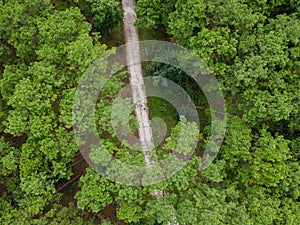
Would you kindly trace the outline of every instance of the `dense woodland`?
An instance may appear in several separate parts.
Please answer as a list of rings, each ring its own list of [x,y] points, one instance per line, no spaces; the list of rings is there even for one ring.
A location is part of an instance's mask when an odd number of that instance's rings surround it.
[[[111,181],[100,175],[86,163],[78,149],[72,127],[72,110],[74,94],[80,78],[91,63],[112,48],[123,44],[122,27],[123,12],[121,2],[116,0],[0,0],[0,134],[0,223],[20,225],[35,224],[150,224],[168,224],[175,212],[178,223],[196,225],[206,224],[267,225],[276,224],[298,225],[300,220],[300,36],[300,1],[293,0],[138,0],[136,8],[138,19],[136,23],[142,39],[157,39],[174,42],[189,49],[201,57],[215,74],[222,88],[226,100],[227,114],[227,126],[225,140],[214,162],[204,172],[198,169],[210,130],[209,108],[202,92],[195,87],[195,83],[182,71],[166,64],[150,63],[143,65],[144,74],[165,77],[177,83],[189,93],[198,109],[201,126],[199,142],[193,158],[169,180],[150,186],[125,186]],[[143,163],[141,157],[118,142],[108,121],[111,113],[111,99],[115,98],[121,88],[128,83],[128,77],[124,71],[111,78],[98,100],[97,115],[98,133],[105,141],[105,145],[116,158],[124,162]],[[156,149],[158,155],[163,158],[176,146],[176,140],[180,130],[189,133],[170,104],[159,99],[149,98],[150,117],[158,116],[163,118],[168,126],[168,137],[163,144]],[[153,196],[152,192],[157,189],[165,191],[166,197]],[[95,160],[102,156],[95,154]],[[129,172],[123,171],[127,177]]]

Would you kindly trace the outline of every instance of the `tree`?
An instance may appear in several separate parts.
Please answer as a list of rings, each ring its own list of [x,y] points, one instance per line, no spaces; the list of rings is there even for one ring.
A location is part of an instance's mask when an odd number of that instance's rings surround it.
[[[137,27],[145,27],[149,29],[155,29],[159,26],[163,25],[165,26],[167,25],[168,17],[169,13],[173,11],[174,6],[174,2],[171,0],[153,0],[149,1],[145,0],[138,0],[137,3],[135,10],[138,15],[139,15],[136,22],[137,23]]]
[[[123,17],[123,13],[121,9],[121,7],[118,1],[114,0],[87,0],[87,5],[83,10],[88,16],[92,17],[93,21],[93,29],[103,34],[104,33],[110,32],[110,29],[117,25],[122,19]]]
[[[78,80],[89,64],[97,57],[106,52],[105,47],[97,42],[98,36],[93,39],[89,34],[91,27],[77,8],[73,8],[63,11],[54,11],[51,7],[50,1],[43,1],[9,1],[1,2],[1,41],[6,44],[1,45],[1,57],[5,59],[2,66],[0,85],[4,112],[3,123],[3,136],[8,140],[0,139],[3,146],[3,157],[1,161],[2,176],[5,182],[5,194],[2,200],[11,209],[9,217],[5,217],[6,223],[26,224],[34,218],[42,218],[43,213],[47,211],[46,207],[59,200],[61,195],[56,191],[57,185],[60,181],[70,179],[72,172],[70,165],[74,159],[74,155],[78,151],[73,134],[70,129],[72,125],[72,100]],[[9,141],[16,147],[11,147]]]
[[[95,168],[84,169],[79,181],[79,189],[74,189],[76,205],[62,199],[61,189],[74,179],[72,167],[78,147],[74,137],[72,112],[73,100],[79,80],[90,64],[98,57],[108,52],[105,46],[99,43],[99,34],[94,32],[79,9],[71,7],[58,12],[52,8],[49,0],[0,1],[0,129],[1,133],[0,144],[0,219],[3,224],[95,224],[101,219],[101,224],[113,224],[117,220],[127,224],[169,224],[171,220],[184,224],[243,224],[247,225],[282,224],[298,224],[300,214],[299,207],[300,186],[299,147],[299,108],[300,37],[299,4],[295,1],[273,0],[269,1],[233,0],[175,0],[141,0],[137,1],[138,26],[153,29],[164,27],[169,39],[188,48],[200,56],[210,67],[218,79],[227,98],[227,130],[224,142],[216,158],[205,171],[200,170],[203,151],[209,143],[209,109],[202,93],[196,89],[196,84],[178,69],[158,63],[151,63],[146,66],[147,72],[156,76],[155,81],[159,83],[163,77],[173,80],[188,92],[200,112],[201,130],[200,134],[194,124],[182,117],[162,144],[153,149],[161,163],[137,174],[135,169],[113,164],[113,160],[127,164],[144,167],[146,163],[143,154],[135,149],[130,149],[125,141],[119,140],[114,129],[129,122],[132,133],[138,128],[132,107],[118,101],[112,102],[128,80],[127,71],[120,71],[108,80],[98,97],[95,113],[96,134],[101,138],[101,147],[94,143],[84,143],[91,150],[86,154]],[[87,0],[89,14],[94,20],[94,28],[103,34],[117,24],[122,17],[121,6],[115,1]],[[141,184],[165,177],[170,178],[157,184],[125,186],[113,180],[120,176],[127,184],[138,177]],[[128,127],[120,130],[120,134],[126,136],[129,132]],[[106,170],[105,174],[99,175],[94,169]],[[99,70],[106,69],[106,64],[97,65]],[[185,115],[188,110],[184,107],[178,112]],[[108,210],[112,214],[101,218]],[[174,168],[182,168],[173,175]],[[117,122],[111,124],[111,115]]]
[[[165,26],[167,33],[172,40],[189,48],[202,57],[212,70],[222,84],[227,96],[227,106],[229,114],[226,138],[221,150],[215,162],[202,173],[197,173],[193,176],[180,173],[176,174],[173,181],[166,190],[168,196],[175,192],[177,196],[174,205],[178,219],[181,223],[192,224],[198,223],[209,224],[247,224],[294,223],[295,217],[291,215],[298,210],[294,207],[297,202],[299,194],[296,187],[299,183],[296,177],[298,173],[299,159],[299,154],[295,154],[296,139],[299,132],[299,120],[296,115],[299,114],[299,92],[297,88],[299,84],[299,23],[297,7],[293,1],[242,1],[238,0],[216,1],[202,1],[198,0],[185,2],[179,0],[174,2],[173,7],[163,4],[167,1],[151,2],[139,1],[137,8],[139,26],[154,29],[160,26]],[[178,80],[183,87],[183,75],[163,66],[152,63],[147,68],[152,74],[164,76]],[[210,197],[205,201],[215,205],[211,208],[220,209],[216,215],[200,204],[202,198],[201,192]],[[180,189],[186,189],[190,185],[194,188],[180,200]],[[193,179],[204,182],[206,187],[193,186]],[[195,200],[191,197],[197,188],[199,193]],[[199,216],[194,212],[200,212],[210,216]],[[208,125],[203,132],[209,131]],[[172,141],[166,145],[171,146]],[[194,204],[199,201],[198,206]]]

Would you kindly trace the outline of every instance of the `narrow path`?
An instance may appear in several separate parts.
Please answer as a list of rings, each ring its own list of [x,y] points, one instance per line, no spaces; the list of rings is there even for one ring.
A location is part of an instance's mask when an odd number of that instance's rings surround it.
[[[124,12],[124,33],[126,45],[126,57],[128,68],[130,75],[130,81],[132,92],[133,103],[135,107],[135,112],[138,120],[139,126],[138,134],[141,145],[143,149],[144,159],[147,167],[151,166],[155,163],[156,157],[156,153],[154,150],[154,144],[152,131],[149,117],[145,87],[143,79],[141,63],[140,59],[140,55],[139,40],[138,31],[134,25],[136,18],[136,14],[134,10],[135,0],[122,0],[122,5]],[[155,190],[151,195],[165,198],[163,191]],[[178,224],[175,213],[173,216],[173,223],[169,222],[168,225],[174,224],[175,225],[180,225]]]
[[[144,158],[147,166],[150,166],[154,164],[155,157],[153,136],[149,116],[145,88],[143,79],[142,70],[140,59],[140,55],[139,42],[138,32],[134,24],[136,17],[134,10],[135,3],[134,0],[122,0],[122,4],[124,12],[124,33],[126,45],[126,58],[130,75],[130,81],[132,92],[133,103],[135,107],[135,112],[138,120],[139,126],[138,134],[139,134],[140,143],[143,148]]]

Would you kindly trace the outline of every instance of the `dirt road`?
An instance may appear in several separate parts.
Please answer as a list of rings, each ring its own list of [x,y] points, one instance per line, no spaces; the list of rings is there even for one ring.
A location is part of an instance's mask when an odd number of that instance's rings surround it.
[[[139,39],[138,32],[134,24],[136,18],[136,14],[134,10],[135,0],[122,0],[122,4],[124,12],[124,33],[126,45],[126,57],[128,68],[130,75],[130,82],[132,90],[132,94],[133,102],[135,106],[135,112],[138,120],[139,126],[139,131],[138,131],[140,143],[143,148],[144,159],[147,167],[149,167],[155,163],[156,157],[156,153],[154,149],[154,141],[149,117],[145,87],[143,79],[142,69],[140,60],[140,56]],[[153,192],[153,196],[164,197],[163,191],[157,190]],[[178,224],[175,213],[173,216],[173,223],[169,222],[168,225],[174,224],[175,225],[180,225]]]
[[[132,90],[132,94],[133,102],[135,106],[135,112],[138,120],[139,126],[139,139],[143,150],[145,161],[147,166],[150,166],[154,163],[155,157],[153,136],[149,117],[146,94],[145,89],[140,59],[140,55],[139,42],[138,32],[134,24],[136,17],[134,10],[135,3],[134,0],[122,0],[122,4],[124,12],[124,31],[125,41],[127,45],[126,48],[126,58],[130,75],[130,82]]]

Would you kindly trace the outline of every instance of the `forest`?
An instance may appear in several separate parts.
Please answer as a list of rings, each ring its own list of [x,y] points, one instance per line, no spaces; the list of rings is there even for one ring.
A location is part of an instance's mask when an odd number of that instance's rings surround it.
[[[273,225],[298,225],[300,220],[300,0],[96,0],[0,0],[0,224],[9,225],[47,224],[60,225],[88,225],[92,224],[109,225]],[[97,171],[97,164],[108,165],[110,159],[92,142],[88,161],[79,149],[74,129],[74,100],[78,86],[87,70],[98,59],[126,44],[124,36],[124,2],[134,2],[135,24],[140,40],[156,40],[174,43],[187,49],[202,59],[216,78],[224,96],[226,109],[226,132],[221,146],[213,161],[205,169],[201,170],[202,157],[209,142],[210,133],[217,129],[212,126],[212,111],[204,93],[194,80],[181,69],[161,62],[142,62],[141,67],[144,77],[154,77],[157,83],[167,79],[177,84],[189,95],[195,106],[200,126],[198,130],[169,102],[159,97],[147,96],[147,105],[150,119],[159,118],[157,125],[164,121],[164,126],[157,126],[153,129],[154,141],[158,143],[153,150],[160,161],[172,155],[187,156],[193,137],[197,139],[194,152],[180,170],[161,182],[150,183],[156,177],[148,176],[149,185],[125,185],[107,177]],[[118,110],[121,121],[128,119],[135,134],[139,128],[136,113],[122,105],[112,105],[120,92],[130,81],[130,75],[126,68],[114,74],[106,83],[98,97],[95,108],[96,135],[100,137],[102,144],[116,161],[131,165],[148,166],[143,152],[130,149],[126,143],[119,140],[111,121],[112,115]],[[125,180],[135,176],[135,171],[116,168],[110,168]],[[155,139],[163,130],[166,134],[165,139]],[[105,62],[97,62],[100,69],[106,66]],[[183,114],[188,115],[187,109],[182,107]],[[179,145],[179,139],[184,141]]]

